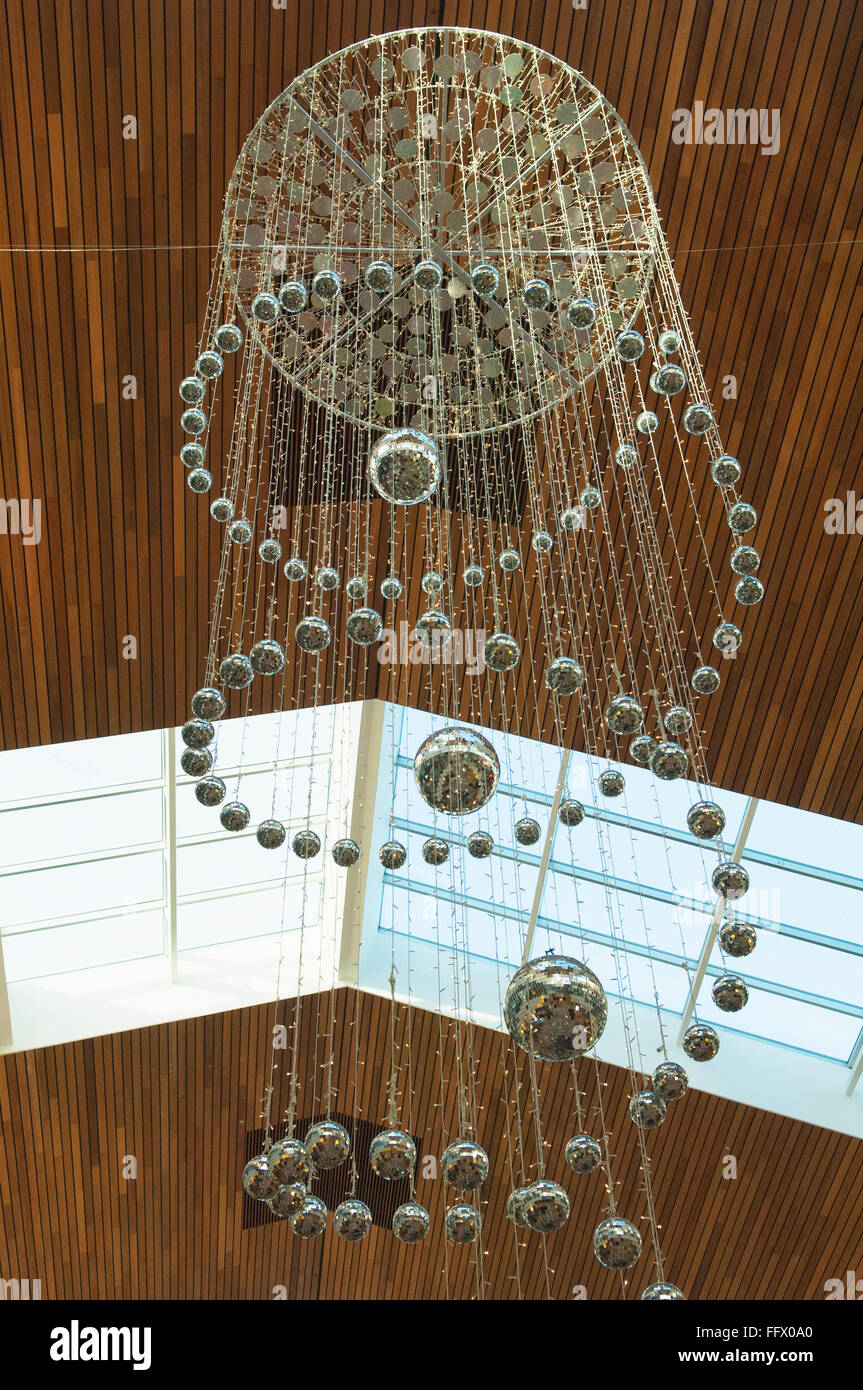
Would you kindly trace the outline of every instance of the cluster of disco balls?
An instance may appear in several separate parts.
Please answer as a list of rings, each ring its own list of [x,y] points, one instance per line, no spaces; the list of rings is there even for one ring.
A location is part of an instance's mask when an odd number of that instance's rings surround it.
[[[315,1173],[337,1167],[350,1156],[351,1140],[347,1130],[334,1120],[324,1120],[312,1125],[303,1141],[289,1136],[274,1143],[267,1151],[251,1159],[243,1171],[243,1188],[250,1197],[268,1204],[274,1214],[288,1221],[294,1234],[306,1239],[324,1234],[330,1216],[324,1202],[308,1190]],[[477,1190],[488,1176],[489,1160],[480,1146],[470,1140],[459,1140],[449,1145],[441,1158],[441,1173],[445,1183],[463,1196],[446,1210],[445,1236],[456,1245],[476,1242],[481,1232],[480,1212],[463,1195]],[[378,1133],[370,1142],[369,1163],[376,1176],[386,1182],[412,1178],[417,1158],[415,1141],[405,1132],[393,1126]],[[353,1196],[340,1203],[333,1213],[333,1230],[343,1239],[352,1243],[366,1239],[374,1221],[369,1206]],[[392,1221],[392,1232],[403,1245],[423,1242],[430,1230],[429,1212],[413,1198],[396,1209]]]

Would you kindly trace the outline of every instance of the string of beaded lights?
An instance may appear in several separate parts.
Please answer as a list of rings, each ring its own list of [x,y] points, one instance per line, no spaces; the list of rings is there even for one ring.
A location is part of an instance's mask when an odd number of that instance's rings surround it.
[[[659,818],[662,784],[690,778],[686,832],[702,850],[712,890],[733,903],[749,889],[748,873],[724,848],[725,815],[712,796],[698,705],[720,687],[720,671],[697,630],[693,585],[708,596],[715,615],[709,641],[721,658],[735,656],[743,640],[712,564],[691,478],[705,463],[721,493],[732,538],[733,601],[745,607],[761,601],[760,556],[746,540],[757,514],[736,492],[742,469],[722,444],[643,161],[619,115],[582,75],[527,43],[467,29],[417,29],[370,39],[329,57],[297,78],[267,109],[242,147],[226,196],[219,248],[194,370],[180,384],[186,479],[224,531],[203,686],[192,697],[181,764],[229,834],[254,830],[260,848],[313,861],[323,844],[295,799],[286,804],[274,775],[270,805],[249,807],[218,773],[218,721],[230,710],[246,716],[256,680],[271,688],[273,710],[331,704],[365,692],[370,661],[385,669],[389,698],[404,696],[405,660],[383,625],[402,610],[428,674],[426,704],[442,721],[414,752],[414,785],[434,818],[420,855],[440,876],[435,905],[439,963],[446,943],[452,959],[457,1134],[440,1159],[443,1179],[461,1197],[445,1213],[447,1240],[476,1246],[478,1291],[483,1291],[480,1191],[489,1171],[474,1088],[470,935],[461,890],[468,861],[488,861],[493,912],[519,921],[523,962],[503,992],[502,1019],[526,1060],[530,1105],[523,1104],[517,1067],[506,1071],[507,1142],[513,1186],[507,1213],[516,1228],[551,1234],[569,1218],[568,1193],[547,1175],[536,1060],[572,1063],[577,1129],[565,1152],[574,1173],[604,1172],[608,1202],[592,1248],[607,1269],[630,1270],[643,1250],[639,1227],[618,1213],[609,1137],[596,1070],[599,1136],[591,1134],[575,1062],[601,1039],[610,1006],[598,974],[563,948],[533,958],[529,906],[495,901],[493,870],[502,849],[525,854],[543,838],[509,742],[500,751],[490,730],[506,729],[516,750],[530,710],[564,756],[551,814],[576,837],[586,818],[596,820],[607,938],[625,1045],[656,1277],[642,1298],[683,1298],[665,1278],[646,1137],[689,1085],[683,1067],[668,1058],[650,933],[646,953],[664,1060],[650,1071],[639,1035],[613,842],[597,808],[625,796],[627,759],[652,771]],[[287,1135],[273,1144],[267,1099],[266,1150],[246,1166],[243,1185],[309,1239],[327,1228],[327,1205],[310,1190],[315,1173],[347,1160],[351,1135],[332,1118],[334,1025],[323,1039],[326,1117],[297,1137],[299,979]],[[414,1191],[415,1141],[399,1120],[394,1034],[390,1075],[368,1161],[381,1181],[410,1177],[410,1199],[394,1215],[395,1238],[420,1243],[431,1224]],[[390,887],[412,869],[393,807],[387,842],[363,846],[350,836],[348,802],[331,857],[346,871],[374,852]],[[460,683],[447,656],[466,633],[484,632],[484,680]],[[357,1195],[355,1152],[351,1193],[333,1215],[337,1235],[362,1241],[373,1219]],[[720,1036],[695,1016],[683,1049],[697,1063],[716,1056]],[[734,1012],[748,1001],[745,981],[727,968],[712,988],[718,1007]],[[753,950],[754,932],[731,918],[719,935],[724,962]],[[568,788],[568,748],[584,748],[591,798],[587,808]],[[521,789],[511,823],[489,814],[502,782]],[[699,574],[685,573],[676,518],[685,510],[686,548],[700,551]],[[220,446],[211,444],[218,386],[229,379]],[[579,899],[571,928],[591,954]]]

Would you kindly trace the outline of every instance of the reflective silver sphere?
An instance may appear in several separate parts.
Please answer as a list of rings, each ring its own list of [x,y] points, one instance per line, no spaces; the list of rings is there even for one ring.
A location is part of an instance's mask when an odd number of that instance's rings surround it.
[[[650,434],[656,431],[659,425],[659,419],[655,412],[646,410],[639,413],[635,420],[635,429],[642,433]]]
[[[205,430],[207,425],[207,418],[203,411],[197,408],[190,408],[182,413],[180,423],[184,432],[195,436],[202,434]]]
[[[648,765],[651,757],[658,746],[657,742],[651,735],[642,734],[634,738],[629,748],[630,754],[634,761],[644,766]]]
[[[582,823],[585,814],[583,805],[579,801],[569,798],[563,798],[560,803],[558,815],[562,824],[569,828],[575,827]]]
[[[734,591],[735,598],[741,605],[752,606],[762,601],[765,592],[763,583],[756,576],[744,576],[737,580]]]
[[[323,1120],[312,1126],[307,1133],[304,1141],[310,1160],[317,1169],[328,1169],[336,1167],[346,1160],[350,1152],[350,1136],[343,1126],[332,1120]]]
[[[480,1213],[472,1206],[465,1204],[456,1204],[447,1210],[445,1220],[445,1231],[447,1239],[456,1244],[470,1244],[477,1240],[481,1231],[481,1222]]]
[[[496,267],[486,263],[482,263],[474,268],[470,275],[472,287],[480,297],[490,297],[495,293],[499,285],[500,275]]]
[[[676,363],[665,363],[654,371],[650,379],[650,384],[653,390],[659,394],[669,395],[676,394],[685,389],[687,385],[686,375],[682,368]]]
[[[220,353],[212,349],[206,349],[198,358],[195,365],[195,369],[198,376],[207,380],[217,379],[223,372],[223,361]]]
[[[536,278],[530,280],[526,283],[522,292],[522,298],[525,305],[531,311],[543,310],[549,304],[551,296],[551,289],[547,282],[541,279]]]
[[[725,974],[714,981],[712,988],[712,996],[717,1008],[724,1012],[731,1013],[737,1012],[743,1008],[748,1001],[748,989],[743,979],[737,975]]]
[[[632,1268],[640,1257],[642,1249],[641,1237],[635,1225],[622,1217],[606,1217],[596,1228],[593,1241],[594,1253],[601,1264],[606,1268],[614,1270]]]
[[[341,279],[337,272],[331,269],[322,269],[313,276],[311,282],[311,291],[326,303],[331,303],[337,299],[341,291]]]
[[[430,596],[436,595],[440,593],[444,586],[443,576],[439,572],[432,571],[424,574],[421,580],[421,588],[424,593]]]
[[[374,1137],[371,1143],[369,1152],[370,1164],[375,1174],[380,1178],[387,1181],[399,1180],[410,1176],[416,1161],[416,1146],[410,1135],[398,1129],[386,1129]]]
[[[621,694],[614,697],[610,702],[605,711],[604,716],[607,726],[617,735],[626,736],[636,733],[642,726],[644,718],[644,712],[638,700],[629,695]]]
[[[364,280],[367,287],[376,293],[385,293],[392,287],[394,280],[394,269],[386,260],[372,260],[364,272]]]
[[[378,439],[368,458],[368,477],[378,495],[397,506],[413,506],[420,502],[427,502],[441,480],[443,470],[438,445],[420,430],[393,430]]]
[[[293,314],[301,312],[306,307],[308,300],[308,295],[305,285],[297,280],[288,280],[282,284],[279,293],[279,302],[285,312]]]
[[[247,519],[243,518],[238,518],[231,523],[228,533],[232,541],[237,544],[248,544],[252,538],[253,528]]]
[[[757,513],[752,505],[740,500],[731,507],[728,513],[728,523],[731,530],[736,534],[743,534],[754,528],[757,522]]]
[[[600,980],[584,964],[570,957],[552,953],[529,961],[518,970],[509,984],[504,1001],[504,1019],[511,1036],[520,1047],[546,1061],[567,1061],[591,1048],[602,1035],[607,1019],[607,1002]]]
[[[187,747],[198,750],[206,747],[212,742],[215,735],[214,725],[207,719],[195,717],[183,725],[181,731],[181,740]]]
[[[417,619],[414,634],[416,640],[428,653],[440,652],[446,647],[452,637],[452,625],[448,615],[438,610],[430,609]]]
[[[186,479],[188,487],[196,494],[201,494],[210,490],[212,486],[213,480],[211,473],[204,469],[197,468],[189,472]]]
[[[251,309],[253,315],[261,324],[272,324],[280,315],[280,304],[275,295],[269,292],[262,292],[253,299]]]
[[[231,520],[234,514],[234,507],[229,498],[221,497],[214,500],[210,506],[210,514],[217,522],[226,523]]]
[[[492,634],[486,638],[484,646],[484,658],[486,666],[491,670],[498,673],[510,671],[518,664],[521,654],[520,646],[516,639],[510,635],[502,632]]]
[[[638,360],[644,352],[645,344],[643,336],[634,329],[627,329],[618,334],[615,344],[616,353],[623,362],[632,362]]]
[[[352,600],[357,601],[365,598],[368,586],[366,580],[360,576],[353,576],[347,581],[346,588],[346,594]]]
[[[537,821],[529,817],[524,817],[517,822],[514,829],[515,838],[518,843],[525,846],[531,846],[537,843],[541,834],[541,827]]]
[[[558,656],[551,661],[545,673],[545,682],[548,689],[559,696],[566,697],[573,695],[581,688],[584,680],[584,674],[583,670],[575,659],[565,656]]]
[[[432,292],[441,286],[443,278],[443,273],[440,265],[435,261],[430,259],[419,262],[414,270],[414,280],[421,289],[427,292]]]
[[[667,1282],[655,1282],[645,1288],[641,1296],[642,1301],[685,1301],[685,1296],[677,1286]]]
[[[277,1183],[287,1186],[299,1183],[306,1183],[310,1174],[310,1160],[304,1144],[299,1139],[287,1137],[275,1142],[270,1149],[268,1155],[269,1171]]]
[[[283,572],[288,580],[292,582],[298,582],[304,579],[307,574],[307,568],[305,562],[299,557],[294,556],[289,558],[283,567]]]
[[[659,335],[658,342],[659,351],[666,356],[673,356],[679,351],[680,345],[679,334],[674,330],[666,330],[662,331]]]
[[[185,443],[180,450],[180,458],[182,463],[188,468],[197,468],[203,465],[205,457],[205,450],[203,444],[196,440],[192,440]]]
[[[237,690],[246,688],[254,679],[254,670],[248,657],[241,653],[235,653],[228,656],[221,662],[219,670],[220,680],[227,688]]]
[[[340,867],[351,867],[357,863],[361,855],[360,847],[355,841],[349,838],[341,838],[334,843],[332,849],[332,856],[335,863]]]
[[[517,1226],[523,1228],[527,1228],[526,1207],[530,1187],[522,1187],[514,1190],[510,1193],[507,1203],[507,1218]]]
[[[426,863],[436,867],[441,866],[449,859],[449,846],[446,841],[437,837],[430,837],[422,844],[422,856]]]
[[[700,694],[713,694],[719,687],[721,678],[718,671],[710,665],[701,665],[694,671],[690,682],[694,690]]]
[[[243,338],[242,330],[234,323],[225,323],[216,328],[214,335],[214,340],[218,349],[223,353],[234,353],[242,346]]]
[[[328,623],[321,617],[314,615],[308,615],[297,623],[295,630],[295,639],[297,644],[302,650],[312,654],[317,654],[323,650],[330,644],[331,634]]]
[[[712,882],[714,889],[727,899],[735,900],[744,896],[750,887],[750,880],[748,872],[745,867],[733,861],[721,861],[714,869],[712,875]]]
[[[669,1061],[665,1061],[656,1068],[653,1077],[653,1089],[666,1103],[681,1098],[686,1092],[688,1088],[688,1078],[684,1068],[677,1063]]]
[[[586,330],[591,328],[596,318],[596,309],[594,303],[589,298],[577,298],[571,302],[566,311],[567,318],[571,326],[577,330]]]
[[[282,550],[281,543],[275,537],[268,537],[261,542],[258,548],[259,557],[266,563],[276,563],[281,558]]]
[[[382,845],[379,851],[379,859],[384,868],[390,870],[400,869],[406,861],[407,855],[405,847],[397,841],[389,841]]]
[[[513,572],[519,568],[521,563],[520,556],[516,550],[508,548],[502,551],[497,559],[501,569],[508,573]]]
[[[299,858],[306,860],[316,857],[321,848],[321,841],[319,836],[313,831],[307,829],[298,832],[293,836],[292,847],[294,852]]]
[[[253,646],[250,652],[250,662],[256,673],[266,675],[273,675],[281,671],[285,663],[285,653],[280,643],[274,639],[262,639]]]
[[[716,485],[722,487],[729,487],[734,485],[740,478],[742,470],[738,460],[730,455],[722,455],[711,464],[711,477]]]
[[[500,774],[500,763],[490,741],[474,730],[461,726],[450,726],[428,736],[420,746],[414,758],[414,776],[417,787],[424,801],[435,810],[443,814],[462,815],[476,811],[487,804],[496,789]]]
[[[527,1224],[530,1229],[540,1233],[548,1233],[560,1229],[568,1219],[570,1210],[569,1198],[564,1188],[558,1184],[546,1179],[539,1179],[528,1188],[524,1208]]]
[[[331,566],[324,566],[319,568],[315,575],[315,583],[323,592],[333,592],[339,587],[339,575],[337,570]]]
[[[224,829],[234,833],[243,832],[247,827],[250,820],[250,812],[248,807],[239,801],[227,803],[222,807],[220,814],[220,822]]]
[[[687,814],[687,824],[691,833],[699,839],[713,839],[720,835],[725,827],[726,821],[724,812],[715,802],[701,801],[692,805]]]
[[[368,1236],[372,1227],[372,1213],[366,1204],[355,1198],[349,1198],[342,1202],[336,1209],[333,1216],[333,1229],[339,1237],[350,1243],[359,1242]]]
[[[481,586],[484,580],[484,571],[483,567],[477,564],[468,564],[465,569],[463,577],[465,585],[470,588],[475,588]]]
[[[683,706],[673,706],[668,709],[663,717],[663,722],[666,732],[675,738],[685,734],[693,727],[693,717],[689,709]]]
[[[601,794],[610,797],[616,797],[623,793],[625,786],[624,776],[618,771],[609,769],[602,772],[597,779],[598,787]]]
[[[213,764],[213,756],[208,749],[196,749],[186,748],[181,756],[180,765],[182,770],[185,774],[194,778],[205,777],[210,771]]]
[[[256,831],[256,839],[260,846],[266,849],[277,849],[286,841],[286,831],[284,825],[276,819],[266,819],[259,824]]]
[[[703,435],[710,429],[714,422],[713,414],[709,405],[703,402],[694,402],[685,409],[682,416],[683,427],[690,433],[696,435]]]
[[[393,1216],[392,1227],[394,1234],[399,1241],[406,1244],[413,1244],[418,1243],[425,1239],[430,1229],[430,1219],[427,1210],[415,1201],[410,1201],[398,1207]]]
[[[387,576],[381,583],[380,588],[382,596],[386,600],[393,601],[398,599],[401,595],[403,586],[400,580],[395,576]]]
[[[639,457],[638,452],[636,447],[630,444],[623,444],[616,449],[615,460],[618,466],[622,468],[627,469],[634,467],[638,463]]]
[[[206,776],[195,786],[195,795],[200,804],[206,807],[214,807],[220,804],[226,794],[226,786],[223,780],[215,776]]]
[[[472,1140],[458,1140],[447,1147],[442,1156],[441,1163],[441,1175],[445,1183],[461,1191],[478,1189],[486,1179],[489,1169],[489,1160],[484,1150]]]
[[[686,750],[674,742],[667,741],[658,744],[652,753],[649,766],[654,775],[663,780],[673,780],[685,775],[688,765],[688,756]]]
[[[280,1186],[273,1197],[268,1200],[268,1205],[275,1215],[282,1219],[288,1218],[299,1211],[306,1196],[306,1189],[303,1183],[298,1182],[287,1186]]]
[[[749,923],[733,921],[724,922],[720,929],[718,937],[720,948],[728,955],[735,958],[741,958],[749,955],[754,950],[757,943],[757,932]]]
[[[630,1100],[629,1107],[630,1117],[639,1128],[647,1130],[659,1127],[666,1116],[666,1106],[663,1098],[650,1089],[637,1093]]]
[[[270,1172],[266,1154],[261,1154],[252,1158],[245,1166],[242,1178],[244,1190],[251,1197],[256,1200],[265,1201],[274,1195],[277,1189],[277,1185]]]
[[[322,1234],[326,1229],[328,1214],[325,1203],[319,1198],[315,1196],[306,1196],[300,1209],[289,1218],[289,1223],[294,1234],[305,1239],[314,1238]]]
[[[565,1161],[572,1171],[581,1174],[588,1174],[597,1170],[602,1162],[602,1151],[599,1142],[590,1135],[580,1134],[573,1137],[567,1142],[565,1150]]]
[[[357,644],[363,646],[368,646],[379,640],[382,632],[383,624],[381,617],[374,609],[367,607],[362,607],[353,611],[347,618],[346,627],[348,637]]]
[[[587,486],[580,492],[579,501],[581,507],[589,511],[597,511],[601,503],[601,493],[595,486]]]
[[[531,545],[535,552],[539,554],[547,554],[552,550],[554,542],[551,534],[545,530],[538,530],[533,533],[531,540]]]
[[[730,563],[732,571],[741,576],[750,577],[755,575],[760,565],[760,556],[757,550],[747,545],[741,545],[734,550],[731,556]]]
[[[183,401],[190,405],[199,405],[203,399],[206,391],[205,382],[196,376],[190,376],[181,380],[179,387],[179,393]]]
[[[493,848],[493,837],[486,831],[475,831],[467,838],[467,848],[470,855],[475,858],[482,859],[487,858],[491,855]]]
[[[687,1056],[692,1060],[701,1062],[711,1060],[718,1054],[720,1044],[719,1037],[714,1028],[704,1024],[696,1023],[688,1028],[683,1038],[683,1049]]]

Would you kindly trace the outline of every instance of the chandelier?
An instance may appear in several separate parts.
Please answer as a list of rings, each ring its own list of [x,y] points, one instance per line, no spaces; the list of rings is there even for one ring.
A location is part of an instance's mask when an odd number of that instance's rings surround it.
[[[552,56],[520,41],[474,30],[423,28],[373,38],[335,53],[295,79],[264,113],[242,147],[229,186],[197,359],[180,385],[185,475],[223,534],[204,677],[183,730],[182,766],[228,835],[253,830],[262,850],[311,860],[323,852],[320,836],[289,806],[248,804],[218,773],[218,719],[249,712],[252,684],[265,684],[267,707],[317,706],[350,698],[379,660],[397,685],[398,650],[384,654],[380,638],[400,607],[428,663],[427,706],[442,722],[415,750],[412,776],[437,828],[421,847],[424,861],[458,880],[467,862],[499,852],[484,817],[504,775],[494,730],[521,731],[530,710],[561,750],[578,746],[589,755],[597,805],[625,795],[627,761],[649,769],[659,785],[683,778],[692,793],[682,832],[711,851],[711,888],[732,903],[749,889],[748,872],[721,847],[726,817],[711,792],[700,717],[743,637],[726,609],[760,602],[759,554],[746,540],[757,514],[737,493],[741,464],[724,452],[642,157],[620,117],[590,81]],[[582,1111],[578,1066],[591,1066],[611,1008],[634,1015],[620,948],[610,1004],[602,980],[579,958],[555,951],[522,962],[501,999],[502,1019],[537,1091],[537,1059],[571,1066],[578,1126],[564,1152],[575,1174],[605,1173],[609,1209],[594,1233],[593,1252],[606,1269],[631,1269],[643,1250],[640,1229],[617,1209],[605,1119],[592,1134]],[[307,1240],[324,1232],[330,1213],[313,1186],[321,1171],[353,1162],[352,1194],[334,1210],[332,1229],[349,1243],[367,1237],[373,1217],[356,1195],[356,1163],[369,1163],[381,1182],[408,1179],[409,1197],[392,1218],[395,1239],[421,1243],[431,1222],[415,1191],[416,1145],[398,1115],[395,1053],[381,1108],[381,1127],[367,1155],[352,1152],[349,1132],[329,1115],[298,1135],[294,1074],[285,1136],[275,1140],[268,1102],[263,1151],[246,1165],[242,1185]],[[490,1170],[464,1057],[456,1068],[460,1136],[441,1155],[440,1174],[454,1196],[444,1219],[449,1243],[477,1244],[482,1230],[478,1196]],[[683,1298],[665,1275],[651,1192],[647,1137],[689,1086],[684,1067],[666,1057],[645,1077],[632,1027],[625,1026],[633,1121],[641,1149],[656,1277],[642,1298]],[[570,1198],[546,1170],[538,1133],[534,1175],[513,1187],[506,1214],[518,1227],[549,1234],[566,1224]],[[715,575],[694,500],[693,471],[710,468],[734,541],[729,582]],[[328,852],[345,871],[374,854],[390,873],[410,873],[407,849],[394,832],[383,844],[357,844],[347,826]],[[462,631],[485,631],[483,680],[459,683],[446,651]],[[683,1042],[693,1063],[716,1057],[720,1036],[696,1017]],[[731,915],[719,937],[724,962],[752,951],[755,933]],[[728,967],[712,987],[719,1008],[735,1012],[747,1002],[745,981]],[[551,812],[573,838],[585,820],[585,805],[560,785]],[[702,559],[698,575],[684,573],[672,498]],[[506,849],[538,844],[544,829],[524,808]],[[695,631],[692,585],[712,595],[712,629]],[[454,932],[455,975],[470,981],[466,934]],[[450,1009],[469,1022],[468,987]],[[612,936],[615,891],[605,865]]]

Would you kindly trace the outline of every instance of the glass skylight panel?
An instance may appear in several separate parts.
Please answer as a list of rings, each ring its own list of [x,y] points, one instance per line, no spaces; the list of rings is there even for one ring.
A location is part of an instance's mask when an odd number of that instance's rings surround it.
[[[766,864],[749,862],[751,887],[740,903],[741,914],[796,926],[819,935],[863,945],[863,891]]]
[[[78,916],[112,909],[134,909],[137,905],[161,901],[164,893],[164,857],[161,850],[144,853],[6,875],[2,880],[3,924],[30,924],[70,915]]]
[[[226,776],[226,801],[238,799],[248,806],[251,814],[250,827],[253,832],[259,822],[272,816],[283,821],[290,836],[312,819],[318,819],[326,815],[329,806],[331,764],[323,762],[278,769],[275,781],[272,769],[243,775],[239,778]],[[185,780],[177,787],[176,830],[178,839],[214,835],[223,847],[227,842],[219,821],[219,810],[201,806],[194,794],[194,782]],[[275,809],[272,803],[275,788]]]
[[[150,843],[160,843],[163,837],[163,792],[159,787],[26,808],[12,808],[0,814],[0,869],[12,869],[47,859],[71,858],[78,855],[106,853],[115,849]]]
[[[820,1007],[756,989],[751,989],[747,1006],[736,1014],[724,1013],[716,1008],[706,985],[699,997],[698,1019],[715,1027],[745,1034],[846,1063],[860,1031],[860,1020],[824,1007]]]
[[[163,909],[142,910],[95,920],[4,934],[2,942],[6,976],[9,983],[52,976],[84,969],[162,955],[166,947]]]
[[[269,889],[240,893],[227,893],[196,902],[179,902],[178,907],[177,941],[179,951],[194,949],[236,941],[299,931],[301,927],[312,929],[321,922],[322,884],[318,877],[304,882],[295,880]]]
[[[604,936],[683,958],[684,950],[690,961],[698,958],[710,921],[709,913],[682,903],[667,903],[635,893],[612,893],[602,883],[575,879],[569,875],[551,872],[546,881],[540,912],[543,922],[558,921],[564,931],[578,943],[583,932],[593,936]]]
[[[162,736],[160,730],[8,751],[0,754],[0,774],[2,781],[4,803],[59,798],[65,795],[111,786],[127,788],[134,782],[159,780],[162,776]]]
[[[320,707],[280,713],[219,721],[217,728],[217,766],[223,768],[256,765],[328,756],[332,753],[334,733],[334,707]]]
[[[292,852],[290,836],[278,850],[265,851],[258,843],[253,833],[242,833],[197,844],[179,845],[177,851],[177,877],[178,893],[183,896],[218,890],[229,891],[234,888],[280,879],[306,876],[319,877],[327,850],[325,825],[319,822],[311,825],[322,840],[322,852],[312,860],[302,861]]]
[[[650,887],[712,903],[715,897],[709,885],[710,873],[716,861],[715,853],[694,842],[691,846],[617,824],[587,817],[580,825],[570,828],[558,824],[552,855],[554,866],[601,873],[628,883]]]
[[[452,959],[454,942],[458,942],[461,960],[466,940],[469,955],[505,962],[508,967],[520,963],[524,938],[525,924],[490,910],[462,904],[451,904],[448,900],[427,895],[400,884],[385,887],[379,925],[382,932],[394,931],[398,934],[427,943],[440,950],[442,966]],[[445,992],[449,987],[449,974],[442,975],[441,986]]]
[[[823,998],[827,1003],[835,1001],[863,1007],[863,956],[828,948],[762,928],[759,932],[756,949],[750,956],[739,960],[728,959],[728,971],[742,975],[752,991],[758,990],[761,981],[775,981],[781,985]]]
[[[762,801],[758,803],[745,849],[760,851],[788,860],[863,880],[863,826],[846,821],[808,812],[776,803]],[[753,873],[761,873],[761,865]]]

